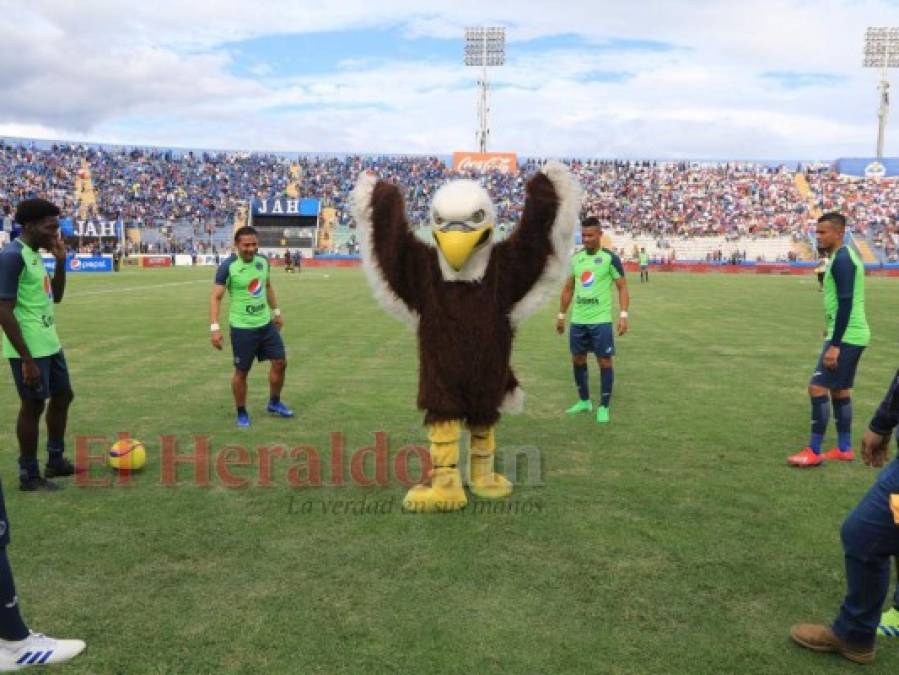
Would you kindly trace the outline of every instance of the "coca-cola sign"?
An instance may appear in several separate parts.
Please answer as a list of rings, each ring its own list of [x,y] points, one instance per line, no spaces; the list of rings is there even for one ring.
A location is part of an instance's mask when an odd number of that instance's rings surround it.
[[[453,167],[455,171],[466,172],[484,173],[495,171],[511,174],[516,174],[518,170],[517,157],[515,153],[487,153],[465,152],[454,152],[453,157]]]

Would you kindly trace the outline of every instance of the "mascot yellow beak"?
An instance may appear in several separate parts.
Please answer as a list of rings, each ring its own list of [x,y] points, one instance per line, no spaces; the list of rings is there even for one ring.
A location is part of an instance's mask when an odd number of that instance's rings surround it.
[[[483,228],[474,230],[448,229],[433,230],[433,235],[441,252],[449,265],[456,271],[460,271],[477,248],[482,244],[489,240],[492,233],[492,225],[488,225]]]

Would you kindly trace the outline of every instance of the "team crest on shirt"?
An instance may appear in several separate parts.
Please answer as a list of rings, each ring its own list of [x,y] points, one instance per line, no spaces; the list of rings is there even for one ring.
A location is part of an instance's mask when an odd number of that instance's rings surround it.
[[[592,271],[587,270],[581,273],[580,280],[582,287],[587,288],[591,287],[595,281],[595,277]]]
[[[598,257],[594,258],[594,264],[601,265],[602,263],[602,257]]]
[[[261,296],[263,289],[263,284],[259,278],[253,278],[249,283],[247,289],[248,293],[254,297],[258,297]]]
[[[255,266],[257,270],[262,271],[263,269],[263,264],[260,262],[256,262]]]

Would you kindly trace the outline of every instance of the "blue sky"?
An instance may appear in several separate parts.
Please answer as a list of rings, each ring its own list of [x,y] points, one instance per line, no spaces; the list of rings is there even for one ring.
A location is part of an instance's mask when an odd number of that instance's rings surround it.
[[[223,43],[219,47],[233,58],[232,73],[241,77],[275,76],[284,77],[328,73],[365,64],[388,63],[394,61],[413,61],[454,64],[462,62],[463,42],[459,37],[445,38],[409,34],[400,26],[314,33],[298,33],[260,36],[236,42]],[[606,41],[594,42],[576,33],[543,36],[510,43],[508,49],[509,64],[524,57],[562,51],[584,53],[641,51],[650,52],[663,52],[676,49],[676,45],[647,40],[612,38]]]
[[[876,74],[859,66],[865,27],[899,23],[897,0],[747,0],[737,3],[709,0],[645,0],[627,5],[602,0],[543,3],[406,0],[367,2],[194,0],[191,4],[161,0],[137,7],[103,0],[84,0],[76,6],[61,0],[34,0],[29,3],[9,3],[0,30],[0,135],[185,147],[295,151],[443,154],[474,147],[478,69],[462,65],[464,27],[474,25],[501,25],[507,30],[507,64],[490,72],[491,148],[525,155],[678,158],[826,158],[870,153],[875,132]],[[887,150],[899,155],[899,130],[887,132]]]
[[[239,76],[254,76],[261,66],[265,72],[278,77],[285,77],[328,73],[362,63],[381,63],[396,60],[416,60],[436,62],[458,60],[461,53],[459,39],[405,36],[400,28],[384,29],[377,28],[368,30],[334,31],[261,36],[221,45],[233,58],[232,72]]]

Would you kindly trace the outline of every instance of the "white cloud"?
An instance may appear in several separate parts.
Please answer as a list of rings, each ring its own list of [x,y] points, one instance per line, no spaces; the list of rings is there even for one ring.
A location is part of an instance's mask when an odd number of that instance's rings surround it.
[[[245,63],[246,78],[233,75],[231,56],[218,48],[223,42],[284,33],[399,27],[411,36],[458,37],[466,24],[508,25],[509,65],[492,73],[498,88],[491,95],[492,148],[529,154],[640,157],[807,158],[870,153],[874,138],[875,75],[859,68],[864,27],[897,22],[897,5],[886,0],[777,0],[736,3],[721,1],[569,2],[559,6],[498,0],[486,6],[482,1],[365,3],[360,1],[291,3],[219,1],[141,3],[32,1],[28,5],[0,0],[0,14],[9,19],[0,25],[0,134],[162,145],[316,151],[445,153],[474,145],[476,72],[453,62],[384,61],[377,53],[369,59],[345,59],[333,73],[285,77],[263,62]],[[621,38],[677,45],[670,51],[558,49],[540,54],[515,52],[521,40],[570,33],[597,45]],[[760,74],[772,71],[827,74],[838,78],[791,89]],[[628,72],[624,80],[591,81],[592,74]],[[899,139],[890,129],[887,148],[899,148]]]

